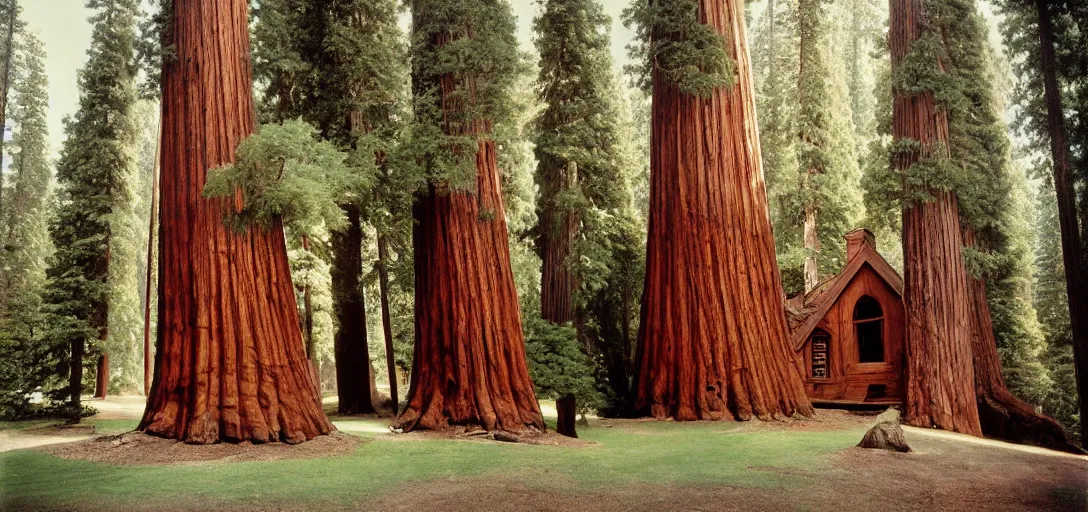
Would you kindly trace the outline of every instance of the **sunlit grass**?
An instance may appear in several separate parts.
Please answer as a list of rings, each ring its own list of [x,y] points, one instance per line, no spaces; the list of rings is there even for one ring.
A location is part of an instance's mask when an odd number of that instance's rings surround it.
[[[388,420],[333,418],[341,432],[373,439],[350,455],[318,459],[265,462],[221,462],[168,466],[119,466],[61,459],[29,450],[0,454],[0,510],[34,507],[64,507],[87,502],[120,509],[142,503],[242,503],[256,500],[285,503],[322,503],[345,507],[401,484],[453,478],[469,478],[500,474],[529,486],[567,492],[592,491],[630,484],[723,484],[746,487],[788,487],[813,484],[809,479],[790,470],[798,468],[817,469],[829,464],[829,454],[853,445],[861,433],[853,431],[811,433],[753,432],[738,431],[735,423],[620,422],[610,428],[599,420],[578,429],[583,439],[595,443],[587,447],[555,447],[448,440],[386,440]],[[98,433],[131,430],[136,421],[102,420],[95,422]]]

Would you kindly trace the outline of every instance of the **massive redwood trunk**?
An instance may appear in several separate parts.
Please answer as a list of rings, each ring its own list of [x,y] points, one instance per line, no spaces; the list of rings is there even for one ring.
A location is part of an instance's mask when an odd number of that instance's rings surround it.
[[[347,204],[344,208],[349,224],[343,231],[332,233],[333,264],[331,277],[337,328],[334,339],[336,375],[339,400],[338,413],[347,415],[375,412],[371,397],[370,363],[364,298],[362,286],[362,257],[361,252],[362,234],[361,215],[359,206]]]
[[[936,428],[982,436],[974,393],[970,316],[971,308],[967,273],[964,266],[958,202],[954,193],[932,190],[933,200],[905,205],[903,211],[903,245],[904,249],[907,371],[907,400],[906,421],[912,425]],[[893,92],[893,136],[898,141],[903,139],[919,142],[919,150],[897,152],[894,165],[904,173],[919,172],[911,167],[920,161],[947,157],[948,125],[946,112],[937,107],[932,91],[913,95],[898,89]],[[921,34],[921,23],[925,7],[922,0],[891,0],[890,43],[893,72],[899,67]],[[938,61],[931,66],[942,66]]]
[[[968,283],[971,305],[972,347],[976,396],[982,432],[988,437],[993,437],[1020,443],[1034,444],[1054,449],[1079,453],[1079,449],[1070,442],[1061,425],[1051,418],[1038,413],[1031,405],[1019,399],[1008,390],[1002,371],[1002,367],[993,330],[985,280],[969,277]],[[970,230],[964,230],[963,236],[969,248],[974,245],[974,236]]]
[[[278,223],[266,228],[251,226],[244,235],[224,225],[222,216],[230,201],[204,199],[202,195],[206,170],[233,160],[236,145],[255,128],[245,0],[173,0],[171,42],[177,56],[164,63],[158,346],[152,390],[139,429],[148,433],[192,443],[213,443],[218,441],[301,442],[334,430],[318,405],[306,361],[282,229]]]
[[[413,234],[415,258],[416,343],[408,403],[398,422],[403,429],[441,429],[453,425],[477,425],[487,430],[521,431],[534,428],[542,431],[545,427],[528,373],[518,300],[510,264],[506,222],[501,194],[495,141],[483,140],[477,149],[477,191],[440,190],[434,185],[417,197],[413,210],[416,223]]]
[[[717,90],[707,99],[682,94],[658,74],[654,75],[652,143],[652,189],[646,275],[637,361],[636,408],[657,417],[672,417],[679,420],[751,419],[768,419],[814,413],[801,381],[799,365],[789,345],[783,302],[784,295],[776,259],[762,167],[747,46],[743,27],[744,5],[740,0],[699,0],[702,20],[722,34],[737,68],[737,84]]]
[[[1088,277],[1088,260],[1083,253],[1083,243],[1077,215],[1076,192],[1070,166],[1070,149],[1066,134],[1064,113],[1058,80],[1053,35],[1053,24],[1047,0],[1036,0],[1040,32],[1041,63],[1054,175],[1054,185],[1057,197],[1062,249],[1073,338],[1073,347],[1080,416],[1081,442],[1088,447],[1088,285],[1085,281]]]

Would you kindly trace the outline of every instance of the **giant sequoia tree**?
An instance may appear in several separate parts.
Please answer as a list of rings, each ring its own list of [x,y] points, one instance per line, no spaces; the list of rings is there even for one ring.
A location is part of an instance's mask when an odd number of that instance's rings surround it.
[[[1070,447],[1061,428],[1055,421],[1035,413],[1034,408],[1012,394],[1007,386],[998,352],[999,343],[1008,352],[1013,344],[1041,343],[1041,332],[1034,328],[1035,316],[1026,291],[1019,290],[1016,282],[1029,279],[1024,258],[1027,249],[1017,243],[1020,236],[1015,231],[1019,219],[1015,219],[1012,159],[1007,129],[1001,118],[1002,109],[996,93],[993,60],[989,47],[986,25],[973,0],[947,0],[942,3],[942,32],[948,48],[946,63],[949,73],[957,78],[949,96],[950,157],[961,177],[955,188],[961,203],[961,225],[968,261],[973,267],[968,275],[972,318],[972,345],[977,399],[982,429],[986,435],[1018,441],[1029,441],[1061,449]]]
[[[48,273],[51,279],[49,298],[57,317],[68,325],[55,330],[57,341],[69,347],[69,393],[72,404],[77,406],[82,389],[83,359],[89,345],[99,353],[96,396],[104,396],[108,377],[108,354],[105,350],[108,328],[109,305],[108,280],[110,272],[113,218],[132,207],[128,181],[132,166],[131,149],[135,134],[130,114],[135,101],[135,68],[134,55],[136,0],[91,0],[87,5],[98,10],[90,20],[94,25],[88,63],[80,74],[80,109],[66,126],[67,138],[57,166],[60,205],[52,227],[52,237],[57,250],[54,264]]]
[[[948,84],[947,53],[937,17],[944,12],[933,7],[941,1],[893,0],[891,4],[890,41],[893,75],[900,79],[893,84],[894,97],[893,104],[894,167],[903,174],[908,197],[903,207],[903,234],[905,275],[906,341],[908,369],[906,421],[916,426],[933,427],[976,435],[982,434],[975,402],[971,339],[972,335],[971,314],[973,306],[963,259],[963,241],[960,225],[959,201],[953,189],[954,178],[950,177],[948,106],[939,102],[933,89],[936,84]]]
[[[253,131],[255,124],[247,26],[248,3],[243,0],[173,0],[166,39],[176,55],[163,64],[162,176],[158,343],[153,386],[139,430],[192,443],[213,443],[218,441],[301,442],[334,430],[318,405],[304,353],[281,223],[238,232],[223,224],[223,214],[242,205],[243,199],[205,199],[202,195],[207,170],[233,161],[236,145]]]
[[[653,95],[652,157],[649,241],[637,364],[636,406],[654,416],[688,420],[771,418],[814,413],[800,379],[800,368],[790,349],[762,169],[744,27],[744,3],[734,0],[685,0],[660,4],[640,3],[630,13],[640,26],[643,49],[649,53],[644,81],[652,79]]]
[[[488,430],[545,429],[528,373],[518,301],[511,266],[493,126],[504,114],[518,63],[513,17],[505,0],[463,0],[452,5],[442,0],[413,0],[413,90],[417,101],[411,141],[428,180],[414,203],[416,343],[408,405],[397,422],[403,429],[439,429],[454,425],[476,425]]]

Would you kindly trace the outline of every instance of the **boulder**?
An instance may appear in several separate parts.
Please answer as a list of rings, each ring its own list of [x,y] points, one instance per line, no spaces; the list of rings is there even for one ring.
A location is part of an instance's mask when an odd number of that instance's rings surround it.
[[[881,449],[905,453],[912,450],[906,441],[904,433],[899,421],[899,411],[890,408],[877,417],[877,424],[868,430],[858,446],[862,448]]]

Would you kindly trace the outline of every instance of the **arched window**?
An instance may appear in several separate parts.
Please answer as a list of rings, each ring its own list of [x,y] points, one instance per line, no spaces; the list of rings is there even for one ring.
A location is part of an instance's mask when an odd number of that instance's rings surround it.
[[[810,335],[811,351],[811,378],[829,378],[829,353],[830,335],[825,331],[821,329],[817,329]]]
[[[884,314],[879,302],[869,296],[863,296],[857,302],[854,309],[853,317],[858,347],[859,363],[880,363],[885,361],[883,337],[883,326]]]

